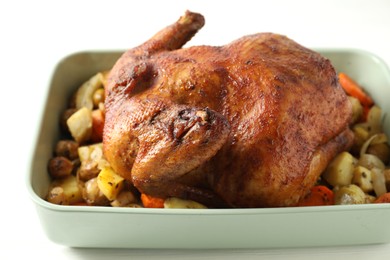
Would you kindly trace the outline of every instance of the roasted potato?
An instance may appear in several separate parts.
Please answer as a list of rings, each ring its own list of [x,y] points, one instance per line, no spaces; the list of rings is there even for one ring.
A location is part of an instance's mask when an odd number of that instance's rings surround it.
[[[110,167],[106,167],[101,170],[97,178],[97,183],[99,188],[102,192],[110,201],[115,200],[120,191],[122,191],[123,186],[124,182],[124,178],[123,178],[114,172],[114,170]]]
[[[348,98],[352,105],[353,116],[352,117],[352,123],[354,123],[356,122],[362,117],[363,113],[363,107],[358,99],[354,97],[350,96],[348,96]]]
[[[352,184],[354,184],[360,187],[364,192],[368,193],[372,191],[373,189],[373,185],[372,174],[371,170],[368,169],[362,166],[358,166],[354,169],[353,173]]]
[[[137,198],[131,191],[127,191],[123,190],[117,195],[116,199],[111,202],[111,206],[116,207],[141,207]]]
[[[92,111],[85,107],[82,107],[73,114],[67,119],[67,125],[70,132],[75,141],[79,143],[79,144],[84,143],[90,139],[92,134]]]
[[[185,200],[178,198],[173,197],[171,198],[167,198],[164,202],[164,208],[179,208],[194,209],[198,209],[207,208],[207,207],[197,202],[190,200]]]
[[[77,180],[75,176],[71,175],[62,179],[58,179],[54,180],[51,186],[49,193],[47,197],[47,201],[57,204],[64,205],[73,205],[83,201],[82,191]]]
[[[351,181],[353,176],[353,172],[355,165],[356,160],[350,153],[346,152],[342,152],[333,159],[330,163],[325,171],[322,176],[328,183],[334,187],[338,186],[342,186],[351,184]]]
[[[335,188],[334,191],[335,204],[338,205],[358,204],[362,204],[366,202],[366,195],[362,189],[359,186],[352,184],[349,185]]]

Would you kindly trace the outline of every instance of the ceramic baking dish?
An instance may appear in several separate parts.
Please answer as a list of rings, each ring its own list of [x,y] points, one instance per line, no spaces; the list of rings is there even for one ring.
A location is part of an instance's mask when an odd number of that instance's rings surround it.
[[[72,247],[128,248],[263,248],[323,246],[369,244],[390,242],[390,204],[378,204],[314,207],[286,208],[224,209],[161,209],[64,206],[50,204],[43,199],[47,193],[50,180],[47,171],[47,163],[52,154],[53,148],[59,137],[58,117],[66,107],[68,98],[77,87],[96,72],[109,69],[121,53],[113,51],[101,52],[84,52],[73,54],[61,60],[53,72],[41,121],[40,130],[36,140],[36,147],[31,159],[31,168],[27,175],[27,187],[34,203],[43,228],[49,239],[60,244]],[[358,50],[338,49],[323,49],[318,51],[331,60],[337,70],[346,72],[366,88],[385,113],[390,112],[390,72],[384,63],[373,54]],[[384,127],[390,135],[390,118],[384,117]]]

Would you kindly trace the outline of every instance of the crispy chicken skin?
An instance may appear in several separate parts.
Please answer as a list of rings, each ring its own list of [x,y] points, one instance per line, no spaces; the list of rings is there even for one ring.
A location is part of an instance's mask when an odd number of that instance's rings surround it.
[[[349,148],[354,137],[348,127],[352,112],[351,106],[344,92],[339,85],[335,71],[329,60],[283,36],[270,33],[263,33],[246,36],[224,46],[206,46],[182,47],[204,24],[203,16],[188,11],[176,23],[165,28],[143,44],[124,53],[111,70],[106,90],[106,120],[103,139],[105,156],[115,171],[130,181],[143,193],[165,198],[172,196],[194,200],[216,207],[265,207],[294,206],[314,184],[331,159],[339,152]]]

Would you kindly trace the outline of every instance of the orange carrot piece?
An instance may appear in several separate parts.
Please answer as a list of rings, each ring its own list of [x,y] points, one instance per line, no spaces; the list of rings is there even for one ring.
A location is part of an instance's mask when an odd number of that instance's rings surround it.
[[[366,93],[364,91],[361,86],[360,86],[352,79],[347,75],[344,73],[339,73],[339,82],[340,84],[347,94],[356,98],[359,100],[363,107],[371,107],[374,103],[370,96]]]
[[[164,199],[150,196],[150,195],[145,194],[141,194],[141,200],[144,206],[144,207],[149,208],[164,208]]]
[[[310,191],[298,204],[298,206],[317,206],[330,205],[334,205],[334,194],[332,190],[331,190],[327,187],[323,185],[317,185],[319,186],[314,186]]]
[[[390,192],[386,192],[388,193],[383,194],[376,199],[373,203],[390,203]]]

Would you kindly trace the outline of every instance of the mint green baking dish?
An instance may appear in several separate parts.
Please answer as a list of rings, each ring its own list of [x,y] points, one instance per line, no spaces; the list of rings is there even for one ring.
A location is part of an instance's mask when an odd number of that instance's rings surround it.
[[[81,83],[98,71],[109,69],[120,55],[118,51],[93,51],[73,54],[61,60],[53,72],[41,121],[39,134],[36,139],[34,152],[31,159],[31,167],[26,179],[27,188],[38,213],[44,231],[51,241],[71,247],[118,248],[174,248],[178,249],[191,248],[265,248],[331,246],[385,243],[390,242],[390,204],[378,204],[289,208],[224,209],[162,209],[61,206],[48,203],[43,199],[47,192],[50,180],[46,169],[48,160],[52,155],[53,148],[59,137],[58,117],[67,105],[68,97]],[[390,113],[390,73],[385,63],[373,54],[364,51],[344,49],[317,49],[325,56],[331,60],[336,70],[346,72],[367,89],[386,114]],[[390,120],[385,116],[383,125],[390,135]]]

